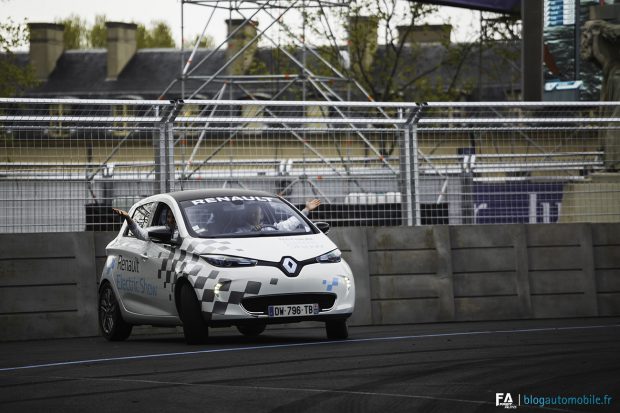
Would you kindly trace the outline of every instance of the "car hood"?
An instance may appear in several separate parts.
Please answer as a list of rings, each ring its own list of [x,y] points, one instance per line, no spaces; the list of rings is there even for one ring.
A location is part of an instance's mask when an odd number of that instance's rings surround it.
[[[226,238],[208,239],[192,238],[184,240],[181,248],[191,253],[198,254],[218,254],[245,257],[254,259],[277,262],[284,256],[290,256],[300,261],[320,256],[338,247],[323,233],[315,234],[287,236],[268,236],[241,238]]]

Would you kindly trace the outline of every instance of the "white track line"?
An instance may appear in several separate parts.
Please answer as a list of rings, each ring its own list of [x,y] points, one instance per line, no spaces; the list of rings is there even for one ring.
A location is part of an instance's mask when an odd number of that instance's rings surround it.
[[[463,336],[470,336],[488,334],[514,334],[534,332],[542,332],[576,330],[591,329],[615,328],[620,327],[620,324],[606,325],[538,328],[525,329],[477,331],[467,332],[427,334],[401,336],[379,337],[366,338],[342,340],[269,345],[212,349],[193,351],[165,353],[142,355],[80,360],[30,365],[0,368],[0,372],[2,372],[49,367],[54,367],[98,363],[129,360],[151,359],[156,358],[193,355],[202,354],[226,352],[249,351],[255,350],[285,348],[338,344],[346,343],[350,344],[362,342],[390,341],[429,338]]]

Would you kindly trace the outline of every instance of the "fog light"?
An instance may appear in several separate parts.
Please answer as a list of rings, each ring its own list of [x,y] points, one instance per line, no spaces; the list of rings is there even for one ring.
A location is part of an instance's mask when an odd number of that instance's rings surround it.
[[[350,289],[351,285],[351,281],[348,276],[343,276],[347,290],[348,292]]]

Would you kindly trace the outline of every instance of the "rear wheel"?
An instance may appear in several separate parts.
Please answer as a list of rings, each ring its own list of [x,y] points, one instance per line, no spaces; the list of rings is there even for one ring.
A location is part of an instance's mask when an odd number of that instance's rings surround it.
[[[118,301],[110,284],[107,281],[100,289],[99,297],[98,316],[100,332],[108,341],[122,341],[129,337],[132,330],[132,326],[124,321],[121,314]]]
[[[267,325],[263,323],[259,323],[257,324],[247,324],[237,325],[237,328],[239,332],[245,336],[250,337],[255,337],[261,334],[265,330],[266,326]]]
[[[202,316],[201,306],[197,299],[194,289],[189,284],[185,283],[181,285],[180,297],[181,299],[181,316],[183,323],[183,328],[185,339],[188,344],[204,344],[208,338],[208,327]]]
[[[333,340],[343,340],[348,338],[348,328],[345,320],[338,320],[334,321],[326,321],[326,331],[328,339]]]

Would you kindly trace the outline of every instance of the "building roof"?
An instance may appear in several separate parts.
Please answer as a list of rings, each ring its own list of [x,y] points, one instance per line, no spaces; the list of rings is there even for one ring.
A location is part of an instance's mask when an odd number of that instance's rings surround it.
[[[64,52],[47,80],[25,93],[25,97],[120,98],[158,99],[173,80],[179,78],[182,67],[191,53],[174,49],[139,49],[114,81],[106,79],[107,53],[105,49],[87,50],[70,50]],[[515,83],[515,63],[500,57],[492,50],[484,49],[482,59],[485,69],[479,73],[479,55],[475,50],[471,51],[464,60],[458,81],[461,85],[477,83],[478,76],[482,76],[482,87],[476,95],[478,100],[506,100],[506,92],[519,87],[518,77]],[[415,48],[405,47],[398,82],[406,82],[409,77],[426,71],[446,58],[446,48],[439,44],[426,44]],[[214,51],[212,56],[197,68],[193,75],[202,76],[212,76],[226,61],[225,50]],[[448,82],[453,77],[454,67],[443,65],[429,75],[431,82]],[[272,49],[258,49],[258,57],[268,69],[276,66]],[[266,83],[252,85],[252,92],[267,96],[275,94],[279,90],[276,86]],[[213,98],[222,87],[222,83],[214,81],[201,91],[197,98]],[[181,97],[181,82],[177,82],[163,98],[172,99]],[[186,94],[197,89],[205,80],[188,79],[185,85]],[[240,99],[247,97],[240,89],[231,87],[231,94],[226,93],[225,98]],[[213,51],[200,48],[194,57],[194,66]],[[15,53],[17,61],[23,65],[27,65],[29,57],[27,52]],[[376,61],[381,62],[383,52],[380,47]],[[294,95],[283,95],[284,99],[295,99]],[[382,65],[376,65],[376,70],[382,70]],[[364,99],[361,95],[353,99]],[[405,95],[405,100],[411,100]]]
[[[172,80],[179,76],[182,62],[180,50],[172,49],[139,49],[120,74],[116,80],[106,80],[107,53],[105,49],[92,49],[90,50],[72,50],[64,52],[57,62],[56,67],[47,80],[29,91],[25,96],[34,97],[54,97],[67,96],[83,98],[118,98],[132,96],[138,96],[145,99],[158,98]],[[217,51],[211,60],[200,66],[196,73],[198,75],[206,75],[211,74],[219,68],[224,57],[224,51]],[[28,61],[28,53],[16,53],[17,61],[24,66]],[[193,60],[200,61],[209,51],[200,49]],[[218,87],[214,84],[206,89],[205,95],[209,95],[209,90],[214,92]],[[171,94],[180,94],[180,82],[171,92]],[[190,54],[186,51],[185,56]]]

